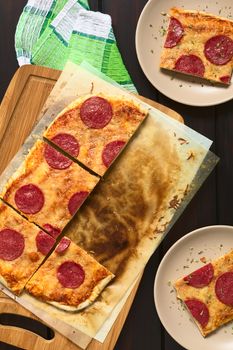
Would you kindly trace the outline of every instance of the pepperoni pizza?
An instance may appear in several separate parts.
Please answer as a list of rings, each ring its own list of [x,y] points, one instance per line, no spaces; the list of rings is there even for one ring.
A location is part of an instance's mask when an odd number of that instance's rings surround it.
[[[78,311],[90,305],[98,296],[105,287],[112,279],[115,276],[78,246],[72,242],[67,237],[63,237],[59,244],[43,265],[38,270],[26,285],[26,290],[32,295],[63,310],[70,311]]]
[[[160,67],[166,69],[204,78],[211,81],[229,85],[230,83],[233,67],[233,21],[209,14],[203,12],[186,10],[175,8],[170,9],[170,20],[164,45],[161,56]]]
[[[177,297],[182,300],[194,319],[203,336],[207,335],[215,330],[219,327],[233,319],[233,251],[232,251],[186,276],[178,280],[174,285],[177,292]]]
[[[0,280],[5,286],[13,291],[17,295],[21,293],[25,285],[29,279],[34,273],[55,244],[55,239],[22,217],[14,210],[0,201]]]
[[[43,141],[38,140],[30,152],[21,166],[8,182],[4,191],[1,195],[4,200],[11,205],[31,221],[35,223],[45,230],[52,236],[56,238],[61,232],[65,226],[69,221],[95,186],[99,180],[97,177],[92,175],[71,160]]]
[[[70,155],[77,159],[87,167],[99,175],[103,175],[108,168],[124,147],[146,116],[148,112],[133,100],[126,99],[121,96],[89,95],[78,99],[71,104],[58,115],[45,132],[44,136]]]

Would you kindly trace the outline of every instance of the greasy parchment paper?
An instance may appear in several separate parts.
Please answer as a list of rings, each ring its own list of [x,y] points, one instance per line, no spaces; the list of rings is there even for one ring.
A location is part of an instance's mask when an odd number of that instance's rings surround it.
[[[32,146],[37,138],[41,138],[44,130],[59,112],[77,97],[91,92],[95,93],[99,92],[116,95],[125,95],[149,109],[149,115],[128,145],[72,221],[66,228],[64,233],[81,246],[90,252],[99,261],[109,268],[117,276],[112,284],[107,287],[93,305],[79,313],[69,313],[55,308],[34,298],[26,293],[17,298],[3,287],[4,291],[51,326],[58,330],[79,346],[85,349],[92,336],[100,341],[104,340],[121,309],[138,276],[144,268],[147,261],[213,168],[218,158],[209,151],[211,141],[184,125],[168,117],[163,113],[147,105],[128,93],[97,76],[90,66],[77,66],[73,64],[68,64],[54,88],[43,110],[44,115],[26,141],[24,145],[11,162],[0,178],[0,190],[21,163],[26,153]],[[80,337],[80,331],[87,335]]]

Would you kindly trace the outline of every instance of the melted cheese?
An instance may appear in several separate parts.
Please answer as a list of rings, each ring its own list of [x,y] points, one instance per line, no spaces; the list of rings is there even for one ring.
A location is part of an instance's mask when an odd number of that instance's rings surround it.
[[[147,115],[147,111],[143,109],[140,105],[133,101],[129,100],[122,96],[115,97],[102,95],[94,95],[97,96],[101,96],[109,101],[113,110],[113,116],[110,122],[104,128],[98,129],[93,129],[86,126],[82,121],[80,117],[80,108],[83,102],[92,95],[87,95],[78,99],[72,103],[58,115],[45,132],[44,137],[50,140],[56,135],[60,133],[68,133],[74,136],[78,141],[80,145],[80,151],[77,159],[89,168],[98,174],[103,175],[107,169],[103,163],[102,158],[102,152],[105,146],[110,142],[118,140],[127,142]]]
[[[31,294],[57,307],[67,311],[77,311],[90,305],[97,297],[114,276],[114,275],[103,266],[96,261],[96,260],[75,244],[72,241],[69,247],[64,254],[59,254],[54,251],[44,264],[40,268],[26,285],[26,290]],[[64,288],[57,278],[57,269],[64,261],[73,261],[81,265],[85,273],[85,278],[83,283],[77,288],[72,289],[70,288]]]
[[[195,288],[187,284],[182,278],[175,282],[174,286],[177,292],[177,297],[183,301],[194,298],[199,300],[203,302],[208,307],[209,313],[209,321],[206,327],[202,328],[196,320],[194,320],[199,328],[203,336],[205,336],[213,331],[222,325],[233,319],[233,307],[228,306],[219,301],[215,293],[215,283],[218,277],[224,272],[233,271],[233,251],[229,252],[231,253],[226,254],[218,259],[212,262],[214,270],[214,276],[212,280],[209,285],[202,288]]]
[[[218,35],[225,35],[233,40],[233,21],[229,20],[202,12],[185,10],[175,8],[171,8],[169,15],[179,20],[184,28],[184,35],[177,45],[172,48],[163,48],[160,63],[160,67],[165,69],[174,70],[175,64],[178,59],[181,55],[189,55],[191,54],[200,57],[205,67],[204,79],[216,82],[221,82],[220,77],[227,76],[231,76],[233,68],[233,59],[224,65],[214,65],[205,57],[204,48],[205,43],[212,37]]]
[[[25,247],[23,252],[21,256],[16,259],[11,261],[6,261],[0,258],[0,282],[8,288],[12,290],[16,294],[20,294],[22,291],[26,283],[33,274],[37,269],[42,262],[45,256],[40,253],[37,249],[36,242],[35,238],[40,230],[34,224],[30,223],[22,217],[12,209],[4,204],[0,202],[0,230],[7,228],[15,230],[20,233],[24,236],[25,243]],[[37,258],[32,258],[32,256]]]
[[[44,151],[45,143],[39,140],[38,140],[19,169],[15,173],[8,182],[3,193],[0,195],[3,199],[18,210],[18,208],[15,202],[15,193],[20,187],[29,183],[35,184],[40,188],[44,195],[45,201],[43,207],[38,213],[32,214],[21,213],[31,221],[42,227],[46,224],[49,224],[61,230],[62,230],[72,217],[68,209],[69,200],[76,192],[83,191],[91,192],[100,179],[90,174],[74,162],[66,169],[59,170],[51,168],[46,161],[44,157]]]

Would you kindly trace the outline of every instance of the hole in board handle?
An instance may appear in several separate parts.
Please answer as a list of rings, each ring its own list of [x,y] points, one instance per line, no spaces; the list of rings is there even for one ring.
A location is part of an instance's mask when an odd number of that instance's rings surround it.
[[[30,331],[42,337],[47,340],[49,340],[53,339],[55,335],[53,330],[39,321],[28,317],[16,314],[8,313],[1,313],[0,316],[0,324],[3,325],[12,326],[22,328]]]
[[[24,350],[24,349],[8,344],[0,341],[0,349],[3,350]]]

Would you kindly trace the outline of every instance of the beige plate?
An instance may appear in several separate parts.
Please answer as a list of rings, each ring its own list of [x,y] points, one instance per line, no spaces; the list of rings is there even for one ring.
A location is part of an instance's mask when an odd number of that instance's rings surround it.
[[[165,95],[174,100],[186,104],[196,106],[209,106],[218,104],[229,100],[233,98],[233,83],[228,87],[218,86],[212,86],[210,83],[201,81],[197,78],[186,76],[178,73],[161,71],[159,68],[160,54],[163,46],[164,38],[164,31],[167,27],[168,21],[168,17],[165,15],[171,7],[182,7],[186,9],[199,10],[211,13],[216,15],[220,12],[222,17],[227,17],[233,20],[233,5],[232,0],[210,0],[206,2],[199,0],[150,0],[143,9],[137,25],[136,34],[136,49],[139,62],[147,78],[154,86],[157,89]]]
[[[199,259],[205,257],[207,261],[210,259],[215,259],[221,256],[233,248],[233,227],[229,226],[209,226],[191,232],[180,239],[172,246],[166,254],[161,262],[156,275],[154,287],[154,296],[156,308],[161,321],[163,325],[171,336],[180,344],[188,350],[228,350],[233,349],[233,339],[232,322],[218,329],[215,333],[203,338],[197,327],[191,319],[189,314],[182,306],[180,301],[176,299],[176,294],[171,285],[175,280],[190,273],[204,264]]]

